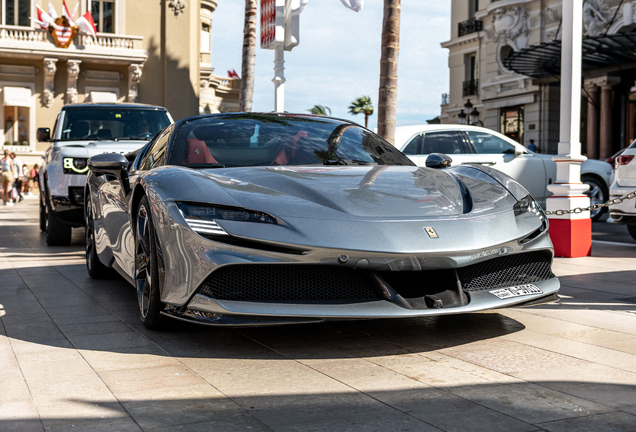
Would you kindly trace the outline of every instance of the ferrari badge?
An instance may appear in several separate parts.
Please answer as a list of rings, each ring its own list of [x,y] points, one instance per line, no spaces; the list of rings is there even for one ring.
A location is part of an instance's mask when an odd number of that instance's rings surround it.
[[[438,238],[438,236],[435,230],[431,227],[425,227],[425,230],[429,237],[432,238]]]

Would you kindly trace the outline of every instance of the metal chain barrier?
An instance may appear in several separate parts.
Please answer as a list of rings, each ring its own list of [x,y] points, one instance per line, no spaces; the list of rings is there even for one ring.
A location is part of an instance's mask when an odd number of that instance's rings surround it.
[[[548,215],[555,215],[578,214],[587,211],[597,210],[603,208],[609,207],[613,205],[621,203],[626,200],[636,198],[636,191],[632,192],[619,198],[612,199],[605,203],[601,204],[595,204],[584,208],[578,207],[570,210],[566,210],[546,211],[545,213]]]

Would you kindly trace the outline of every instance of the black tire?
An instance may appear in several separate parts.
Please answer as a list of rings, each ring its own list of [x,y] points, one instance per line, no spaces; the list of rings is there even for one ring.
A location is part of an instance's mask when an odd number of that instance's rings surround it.
[[[90,199],[90,193],[86,193],[85,209],[84,207],[86,229],[85,234],[85,249],[87,270],[90,277],[94,279],[102,279],[108,277],[110,274],[110,269],[101,262],[95,248],[96,243],[95,241],[94,222],[93,211]]]
[[[606,185],[601,181],[593,177],[587,176],[582,176],[581,178],[583,183],[589,185],[590,187],[586,194],[590,199],[590,205],[597,204],[601,204],[607,202],[609,199],[609,193]],[[592,221],[598,221],[607,211],[607,207],[589,213]]]
[[[157,249],[155,231],[148,199],[144,196],[141,200],[136,214],[135,227],[135,284],[141,321],[148,329],[155,330],[160,329],[163,325],[165,320],[161,313],[165,307],[160,298],[161,284],[159,266],[161,265]]]
[[[46,223],[45,231],[46,243],[50,246],[66,246],[71,243],[72,231],[71,226],[61,222],[52,210],[48,201],[45,205],[45,225]]]
[[[39,213],[40,229],[42,232],[46,232],[47,221],[46,218],[46,209],[45,205],[43,201],[44,200],[43,195],[43,193],[41,199],[40,197]]]
[[[632,224],[628,224],[630,225],[626,225],[628,233],[629,233],[632,238],[632,239],[636,240],[636,225]]]

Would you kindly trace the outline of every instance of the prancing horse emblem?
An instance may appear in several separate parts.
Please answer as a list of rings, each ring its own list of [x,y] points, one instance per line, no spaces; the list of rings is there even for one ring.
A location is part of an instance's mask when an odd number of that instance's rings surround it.
[[[431,227],[426,227],[424,228],[430,238],[438,238],[438,236],[434,229]]]

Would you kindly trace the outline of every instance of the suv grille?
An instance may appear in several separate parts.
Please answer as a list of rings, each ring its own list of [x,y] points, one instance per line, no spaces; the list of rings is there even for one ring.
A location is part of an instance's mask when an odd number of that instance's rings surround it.
[[[544,252],[529,252],[496,258],[480,263],[457,269],[460,280],[465,291],[479,291],[526,284],[550,279],[556,277],[551,271],[551,254]]]
[[[376,299],[373,290],[362,273],[353,269],[316,265],[286,265],[251,264],[249,265],[232,265],[213,272],[201,286],[198,293],[221,300],[256,301],[317,301],[367,299]]]

